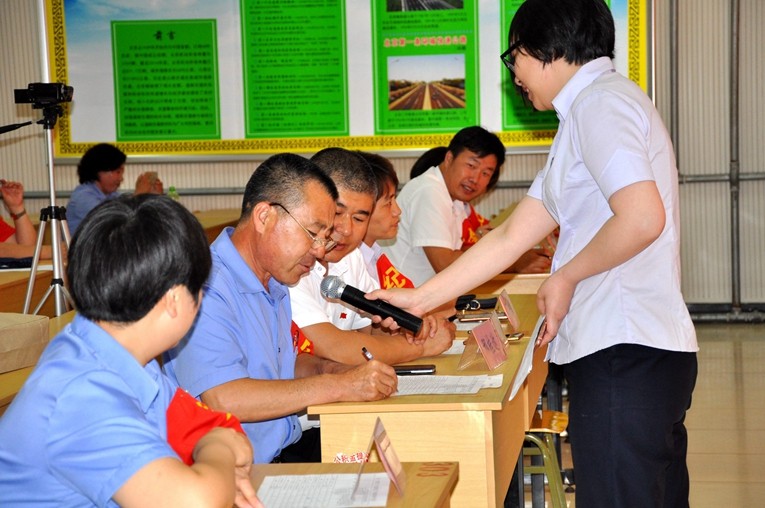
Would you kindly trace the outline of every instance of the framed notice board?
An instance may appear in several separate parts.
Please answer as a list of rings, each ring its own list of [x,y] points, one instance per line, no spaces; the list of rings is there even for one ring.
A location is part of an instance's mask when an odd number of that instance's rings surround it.
[[[532,112],[522,104],[498,55],[506,49],[509,23],[522,0],[180,0],[103,2],[98,10],[84,0],[47,0],[50,77],[74,87],[74,99],[59,122],[55,149],[57,157],[79,157],[93,142],[114,142],[131,155],[163,156],[265,154],[287,151],[311,153],[329,145],[376,151],[419,150],[445,144],[460,127],[479,124],[497,133],[511,150],[549,146],[558,124],[553,114]],[[650,0],[607,0],[617,24],[616,68],[652,95],[652,16]]]

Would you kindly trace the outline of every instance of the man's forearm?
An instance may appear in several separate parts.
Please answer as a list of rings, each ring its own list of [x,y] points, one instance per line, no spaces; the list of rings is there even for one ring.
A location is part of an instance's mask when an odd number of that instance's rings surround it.
[[[201,397],[203,402],[214,410],[229,412],[244,422],[254,422],[283,417],[301,411],[310,405],[333,401],[333,394],[328,391],[329,384],[324,380],[319,380],[324,376],[315,376],[310,379],[280,380],[262,380],[246,378],[232,381],[213,388],[203,393]]]
[[[439,247],[423,247],[423,249],[429,262],[436,273],[438,273],[444,270],[459,258],[463,253],[463,251]]]

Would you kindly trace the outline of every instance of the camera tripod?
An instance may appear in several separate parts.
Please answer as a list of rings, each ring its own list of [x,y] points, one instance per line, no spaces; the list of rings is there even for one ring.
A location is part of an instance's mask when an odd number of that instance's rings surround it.
[[[53,271],[50,286],[32,313],[37,314],[52,293],[55,299],[55,315],[59,316],[68,311],[73,305],[72,299],[65,286],[65,278],[61,248],[61,237],[65,242],[68,249],[70,242],[70,236],[64,207],[56,206],[53,158],[53,141],[52,132],[57,120],[63,113],[63,108],[56,103],[40,106],[43,110],[43,118],[36,123],[43,125],[45,134],[48,164],[49,190],[50,206],[41,209],[39,230],[26,294],[23,312],[27,314],[30,308],[43,240],[47,223],[51,222],[51,241],[52,267]]]

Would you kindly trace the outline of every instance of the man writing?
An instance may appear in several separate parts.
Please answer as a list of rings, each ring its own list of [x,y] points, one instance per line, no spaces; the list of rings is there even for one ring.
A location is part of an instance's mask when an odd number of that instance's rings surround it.
[[[255,462],[288,461],[316,461],[321,458],[317,430],[303,437],[297,413],[310,405],[339,401],[377,400],[388,396],[396,390],[396,376],[391,367],[377,361],[366,362],[358,367],[351,367],[306,354],[298,355],[291,331],[291,312],[288,285],[293,285],[309,272],[316,259],[324,256],[336,209],[337,190],[331,180],[313,163],[297,155],[279,154],[264,161],[253,174],[245,190],[241,217],[236,227],[225,229],[211,246],[213,267],[197,322],[188,336],[166,356],[165,369],[187,390],[211,408],[230,412],[239,418],[255,449]]]

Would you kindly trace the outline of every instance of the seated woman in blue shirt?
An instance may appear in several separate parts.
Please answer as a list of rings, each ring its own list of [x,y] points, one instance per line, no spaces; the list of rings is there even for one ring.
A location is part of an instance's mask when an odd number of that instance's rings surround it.
[[[178,425],[202,423],[208,429],[206,415],[188,412],[190,422],[179,422],[173,417],[188,398],[197,403],[162,373],[154,358],[180,341],[194,322],[211,263],[206,237],[196,218],[182,206],[163,196],[123,196],[103,204],[86,217],[72,241],[67,274],[78,315],[48,344],[37,365],[0,422],[0,506],[178,506],[261,507],[248,476],[253,457],[251,445],[243,433],[221,425],[199,433],[193,441],[174,441]]]
[[[114,145],[104,143],[100,143],[87,150],[78,164],[78,175],[80,184],[73,191],[66,209],[66,216],[70,231],[73,235],[87,214],[101,202],[112,199],[120,195],[118,191],[123,179],[127,155]],[[151,172],[144,172],[136,179],[135,194],[143,194],[147,193],[158,194],[163,194],[163,184],[156,174]]]

